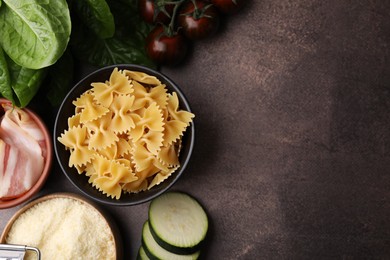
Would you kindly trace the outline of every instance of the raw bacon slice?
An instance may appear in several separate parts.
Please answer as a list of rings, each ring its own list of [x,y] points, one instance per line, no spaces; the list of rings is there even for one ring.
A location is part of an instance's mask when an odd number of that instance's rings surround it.
[[[38,126],[34,120],[30,117],[30,115],[22,110],[15,110],[16,109],[10,104],[3,104],[3,107],[5,111],[9,111],[13,109],[14,111],[8,113],[8,115],[9,119],[22,128],[22,129],[36,140],[37,140],[42,150],[42,154],[45,158],[46,152],[46,146],[45,137],[43,132]]]
[[[1,118],[0,129],[0,162],[2,162],[0,166],[0,199],[16,197],[28,191],[38,180],[44,168],[44,160],[42,147],[44,147],[43,141],[44,135],[38,126],[25,111],[7,105],[3,105],[6,114]]]

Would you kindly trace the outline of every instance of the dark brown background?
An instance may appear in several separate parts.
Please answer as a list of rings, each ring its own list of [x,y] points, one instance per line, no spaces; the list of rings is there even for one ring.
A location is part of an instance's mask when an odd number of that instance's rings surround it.
[[[161,68],[165,73],[180,85],[188,98],[196,115],[196,145],[193,157],[184,175],[172,189],[186,191],[198,198],[208,211],[211,227],[205,255],[207,259],[390,259],[390,51],[390,0],[369,1],[346,0],[328,1],[300,0],[251,0],[242,12],[225,20],[217,37],[196,44],[186,62],[178,68]],[[126,248],[125,255],[127,259],[134,259],[140,242],[142,224],[147,218],[147,204],[131,207],[104,207],[114,218],[121,229]],[[56,166],[40,195],[60,191],[76,191]],[[0,226],[1,230],[17,208],[1,211]]]

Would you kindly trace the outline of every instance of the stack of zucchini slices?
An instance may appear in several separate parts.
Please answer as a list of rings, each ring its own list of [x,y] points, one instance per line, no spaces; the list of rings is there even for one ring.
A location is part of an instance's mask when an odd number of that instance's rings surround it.
[[[148,215],[149,219],[144,223],[142,233],[142,244],[138,253],[138,259],[161,259],[165,260],[184,259],[198,259],[200,256],[201,248],[206,236],[208,228],[208,220],[207,215],[203,208],[196,199],[185,193],[179,192],[167,192],[154,199],[150,204]]]

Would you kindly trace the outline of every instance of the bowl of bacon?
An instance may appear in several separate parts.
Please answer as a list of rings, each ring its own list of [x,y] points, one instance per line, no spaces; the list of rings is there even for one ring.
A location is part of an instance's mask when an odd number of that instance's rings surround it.
[[[170,79],[160,72],[138,65],[115,65],[102,68],[91,73],[74,86],[65,98],[59,109],[55,122],[54,131],[54,150],[61,169],[68,179],[85,195],[94,200],[104,204],[126,206],[139,204],[148,201],[166,191],[179,179],[187,165],[191,156],[194,144],[195,131],[193,121],[194,115],[191,111],[188,101],[178,86]]]
[[[31,110],[26,108],[20,108],[13,106],[11,102],[5,99],[0,99],[0,198],[0,209],[13,207],[22,203],[33,197],[43,186],[49,174],[52,161],[52,145],[51,136],[41,118]]]

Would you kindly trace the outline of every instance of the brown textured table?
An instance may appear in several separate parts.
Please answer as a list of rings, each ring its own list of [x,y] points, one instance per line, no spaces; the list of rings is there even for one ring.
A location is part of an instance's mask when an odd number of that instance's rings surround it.
[[[192,53],[185,63],[178,68],[161,68],[165,73],[180,85],[188,98],[196,115],[196,145],[193,157],[183,177],[172,189],[186,191],[199,199],[208,211],[211,227],[205,255],[207,259],[390,259],[390,1],[378,1],[251,0],[243,11],[225,21],[219,34],[214,38],[195,44]],[[134,259],[140,242],[142,223],[147,219],[147,204],[131,207],[104,207],[116,220],[122,231],[126,259]],[[40,195],[60,191],[76,191],[56,166]],[[0,211],[1,230],[17,208]]]

